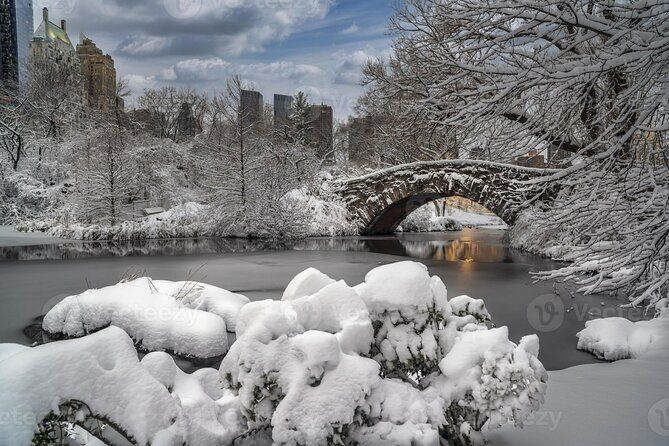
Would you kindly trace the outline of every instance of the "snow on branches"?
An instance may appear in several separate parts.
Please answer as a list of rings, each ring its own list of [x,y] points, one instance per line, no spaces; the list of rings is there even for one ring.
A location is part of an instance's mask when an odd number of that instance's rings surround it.
[[[313,268],[301,273],[289,285],[281,301],[253,302],[242,308],[237,327],[238,338],[221,364],[220,372],[225,386],[239,395],[242,411],[250,429],[271,428],[273,441],[283,444],[349,444],[353,441],[369,444],[438,444],[440,435],[455,445],[481,441],[483,428],[496,428],[509,421],[519,424],[541,404],[546,388],[546,373],[538,358],[538,338],[527,336],[517,345],[509,341],[506,328],[488,329],[489,316],[482,301],[461,296],[448,301],[446,288],[438,277],[430,277],[425,266],[410,261],[377,267],[367,275],[364,283],[352,288],[342,282],[336,282]]]
[[[669,81],[669,22],[665,3],[657,0],[638,2],[595,0],[543,1],[534,0],[474,1],[407,0],[391,20],[390,28],[395,36],[391,58],[369,62],[364,69],[370,97],[379,102],[408,98],[404,105],[413,109],[414,115],[448,126],[459,125],[478,136],[469,142],[471,149],[482,149],[496,160],[508,160],[531,149],[548,152],[549,162],[566,167],[562,171],[535,181],[559,183],[563,192],[552,210],[545,210],[532,233],[556,246],[571,239],[573,265],[539,276],[574,280],[587,292],[623,290],[630,293],[632,304],[654,303],[668,296],[669,280],[667,238],[669,234],[669,155],[666,142]]]

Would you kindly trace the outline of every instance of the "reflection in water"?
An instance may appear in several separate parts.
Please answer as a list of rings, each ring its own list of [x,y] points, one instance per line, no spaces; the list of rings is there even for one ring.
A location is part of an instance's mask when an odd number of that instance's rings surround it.
[[[428,243],[422,243],[415,241],[401,241],[407,255],[414,258],[439,260],[452,262],[456,261],[489,263],[493,263],[512,262],[509,252],[509,249],[503,246],[491,245],[482,245],[476,242],[457,240],[449,240],[447,241],[432,241]]]
[[[95,257],[162,256],[256,252],[276,250],[335,251],[370,252],[403,256],[421,259],[430,259],[448,262],[471,262],[490,263],[513,262],[513,257],[519,254],[508,248],[503,242],[505,231],[466,229],[458,232],[421,234],[400,234],[388,236],[370,237],[311,238],[297,242],[279,244],[266,241],[231,238],[206,238],[134,241],[128,242],[76,242],[61,244],[11,247],[0,248],[0,260],[44,260],[77,259]]]

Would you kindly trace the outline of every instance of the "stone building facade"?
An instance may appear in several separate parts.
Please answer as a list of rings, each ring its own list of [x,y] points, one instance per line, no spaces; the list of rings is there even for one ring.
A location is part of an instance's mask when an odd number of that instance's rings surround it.
[[[105,110],[112,110],[118,103],[116,97],[116,71],[112,57],[103,53],[90,38],[84,37],[75,49],[80,62],[82,79],[84,85],[85,99],[86,105],[94,109]]]

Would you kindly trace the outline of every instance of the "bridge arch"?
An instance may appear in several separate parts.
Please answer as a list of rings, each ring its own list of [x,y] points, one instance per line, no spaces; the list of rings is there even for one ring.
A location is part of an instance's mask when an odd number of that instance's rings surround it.
[[[350,215],[359,225],[361,234],[368,235],[392,233],[410,212],[433,200],[453,196],[460,196],[481,204],[495,213],[508,224],[513,224],[522,204],[533,197],[541,196],[543,185],[534,185],[530,180],[551,174],[555,170],[530,168],[475,160],[447,160],[441,161],[415,163],[398,166],[341,182],[337,190],[346,203]]]

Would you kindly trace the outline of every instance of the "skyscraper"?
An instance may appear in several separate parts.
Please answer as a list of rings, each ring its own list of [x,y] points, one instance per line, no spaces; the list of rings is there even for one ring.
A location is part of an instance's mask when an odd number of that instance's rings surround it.
[[[356,118],[351,118],[349,122],[348,133],[348,151],[349,161],[358,162],[362,162],[364,161],[368,151],[368,146],[374,134],[374,119],[368,115]]]
[[[263,98],[262,94],[256,91],[246,90],[241,90],[241,99],[242,123],[244,127],[250,127],[254,126],[260,122],[263,114]]]
[[[290,110],[292,106],[293,98],[291,95],[274,94],[274,127],[277,129],[287,126],[289,122],[290,118]]]
[[[29,45],[33,32],[33,9],[32,0],[0,0],[0,83],[25,85],[28,74],[27,66],[29,51]]]
[[[95,44],[92,40],[86,37],[82,36],[81,43],[77,45],[76,51],[81,63],[81,73],[84,83],[84,87],[88,106],[102,110],[110,110],[116,105],[116,72],[113,59],[109,55],[105,55]]]
[[[332,161],[334,158],[332,150],[333,148],[333,110],[331,106],[320,104],[322,105],[313,105],[309,107],[310,125],[307,137],[310,144],[315,148],[318,155],[322,160]]]

